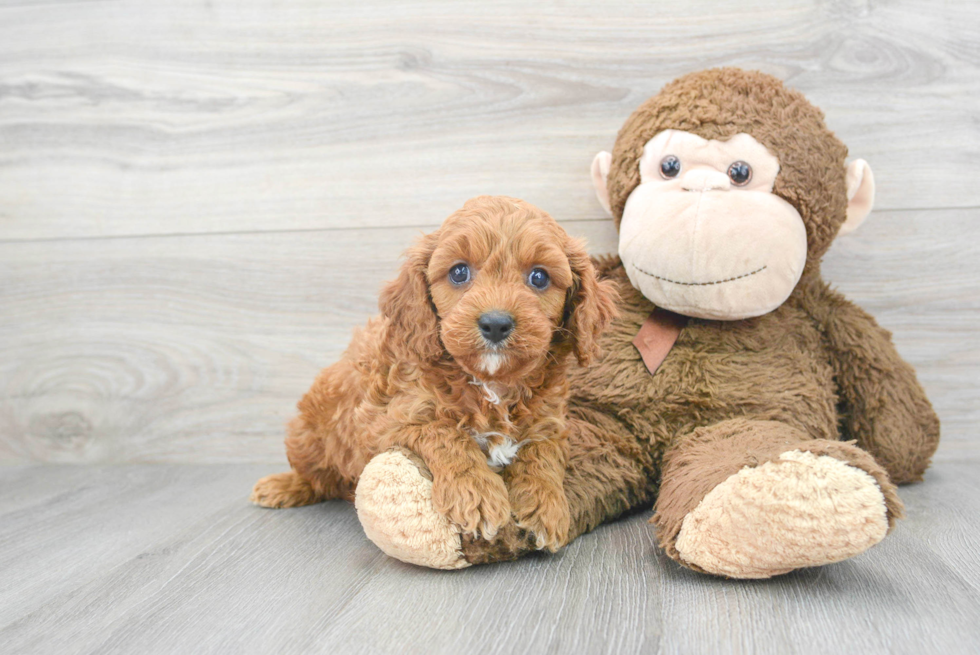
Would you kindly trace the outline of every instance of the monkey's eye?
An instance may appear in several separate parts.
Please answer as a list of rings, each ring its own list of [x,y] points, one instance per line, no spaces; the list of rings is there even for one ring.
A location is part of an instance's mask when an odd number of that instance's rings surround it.
[[[737,186],[744,186],[751,180],[752,174],[752,169],[750,165],[742,161],[737,161],[728,168],[728,175],[732,182]]]
[[[448,274],[448,279],[453,285],[460,286],[468,282],[471,277],[470,269],[468,265],[464,263],[458,263],[453,265]]]
[[[675,178],[679,173],[681,168],[681,164],[678,158],[672,155],[668,155],[661,160],[660,167],[661,176],[667,179]]]
[[[535,268],[529,273],[527,281],[530,286],[538,290],[543,290],[547,289],[550,283],[550,278],[547,272],[541,268]]]

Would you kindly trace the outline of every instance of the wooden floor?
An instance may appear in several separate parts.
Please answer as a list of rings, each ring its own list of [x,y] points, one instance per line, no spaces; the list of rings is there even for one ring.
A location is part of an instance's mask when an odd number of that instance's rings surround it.
[[[0,653],[209,652],[609,653],[980,652],[980,205],[980,2],[771,0],[656,2],[421,0],[185,0],[151,3],[134,0],[0,1]],[[285,469],[281,428],[318,370],[338,357],[354,328],[375,311],[378,286],[393,275],[402,249],[473,195],[504,192],[539,204],[598,252],[615,251],[616,234],[591,191],[588,170],[595,151],[611,148],[618,128],[636,106],[677,75],[720,64],[762,69],[809,95],[854,156],[870,161],[878,186],[876,210],[856,234],[838,240],[825,259],[824,276],[892,331],[899,350],[914,365],[943,422],[942,444],[925,483],[902,490],[910,515],[882,545],[851,561],[766,582],[727,582],[684,572],[657,553],[643,514],[600,529],[556,555],[453,573],[423,571],[388,560],[364,539],[351,508],[337,503],[287,512],[261,511],[244,500],[259,475]]]
[[[902,490],[910,516],[880,545],[852,560],[767,581],[733,582],[693,574],[658,553],[646,514],[633,516],[584,536],[560,553],[454,572],[424,570],[389,559],[364,537],[351,505],[339,501],[293,510],[266,510],[246,504],[244,490],[269,468],[257,465],[151,465],[17,468],[6,471],[0,483],[0,648],[5,653],[501,653],[775,653],[869,653],[975,653],[980,639],[980,550],[975,547],[980,509],[980,464],[944,463],[930,473],[928,482]]]

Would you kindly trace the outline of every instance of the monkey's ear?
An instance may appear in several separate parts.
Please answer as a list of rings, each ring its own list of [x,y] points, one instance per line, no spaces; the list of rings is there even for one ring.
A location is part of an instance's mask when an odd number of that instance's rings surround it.
[[[379,307],[383,315],[389,320],[388,338],[394,348],[406,348],[423,361],[437,360],[442,354],[443,348],[439,333],[438,319],[429,292],[426,273],[429,261],[438,243],[438,232],[422,236],[405,254],[405,260],[396,279],[385,284],[380,296]]]
[[[596,195],[600,203],[610,217],[612,215],[607,184],[608,176],[611,164],[612,156],[609,152],[603,151],[597,154],[594,159],[591,166],[591,175]]]
[[[875,193],[875,184],[872,171],[866,160],[858,159],[848,165],[846,173],[846,186],[848,203],[845,222],[841,226],[839,234],[843,235],[855,231],[869,214],[873,208]]]

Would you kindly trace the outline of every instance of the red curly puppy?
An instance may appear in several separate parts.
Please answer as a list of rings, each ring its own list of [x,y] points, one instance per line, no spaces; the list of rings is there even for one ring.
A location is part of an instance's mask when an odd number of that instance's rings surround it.
[[[300,414],[289,424],[286,445],[291,471],[261,479],[255,486],[251,501],[266,507],[295,507],[333,498],[351,498],[362,469],[375,455],[400,445],[422,456],[433,476],[434,507],[468,532],[490,538],[514,515],[518,525],[532,532],[539,548],[557,549],[566,541],[570,517],[563,486],[566,457],[565,428],[568,355],[573,352],[583,365],[597,352],[596,339],[614,315],[614,290],[598,280],[582,242],[570,238],[551,216],[529,204],[513,198],[484,196],[473,199],[410,249],[397,279],[385,286],[380,298],[381,315],[357,333],[341,361],[323,370],[298,407]]]

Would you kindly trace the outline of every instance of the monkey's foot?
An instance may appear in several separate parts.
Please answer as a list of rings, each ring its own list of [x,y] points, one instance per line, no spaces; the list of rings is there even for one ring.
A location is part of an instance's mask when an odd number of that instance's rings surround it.
[[[861,553],[883,539],[903,510],[896,488],[870,454],[851,443],[811,439],[802,432],[781,423],[735,419],[697,430],[667,454],[654,522],[658,525],[658,540],[669,556],[691,569],[734,578],[765,578],[803,568],[838,562]]]
[[[681,558],[710,573],[738,578],[764,578],[802,568],[837,562],[858,554],[882,540],[889,530],[885,497],[871,475],[832,457],[797,450],[784,453],[776,460],[752,468],[746,467],[713,489],[684,520],[675,544]]]
[[[405,449],[392,449],[373,458],[363,470],[355,492],[355,506],[361,523],[367,537],[389,556],[408,563],[439,569],[460,569],[471,565],[463,556],[460,528],[434,509],[432,501],[432,480],[428,470],[417,456]]]

